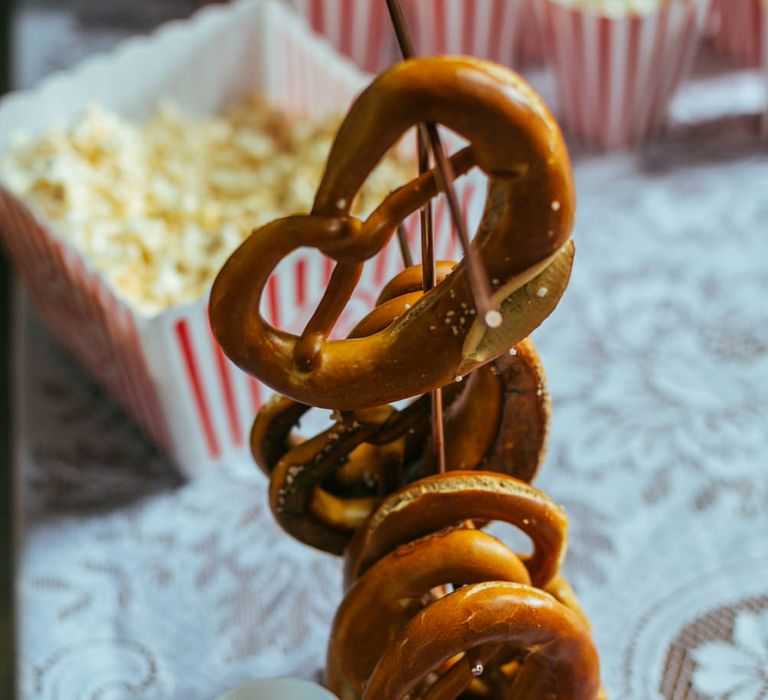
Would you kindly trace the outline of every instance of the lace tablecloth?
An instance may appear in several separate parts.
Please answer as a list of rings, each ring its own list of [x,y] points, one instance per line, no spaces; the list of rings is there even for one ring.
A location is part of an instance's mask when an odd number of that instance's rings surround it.
[[[576,233],[578,253],[572,284],[561,306],[535,337],[549,375],[554,408],[550,450],[538,485],[566,506],[573,525],[567,571],[591,616],[612,699],[760,700],[768,697],[768,312],[768,152],[757,136],[762,93],[759,77],[749,73],[724,76],[709,74],[690,84],[676,104],[677,126],[663,142],[639,154],[575,158],[580,207]],[[254,677],[286,674],[314,678],[323,664],[329,624],[340,597],[340,562],[300,546],[275,527],[266,505],[265,478],[246,461],[185,484],[141,432],[54,344],[22,303],[16,335],[18,437],[23,537],[19,560],[21,677],[24,698],[89,699],[123,698],[203,700]]]

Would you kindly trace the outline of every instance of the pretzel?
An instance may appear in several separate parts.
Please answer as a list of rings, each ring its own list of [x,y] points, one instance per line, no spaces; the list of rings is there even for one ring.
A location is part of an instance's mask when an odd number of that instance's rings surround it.
[[[345,583],[348,587],[386,554],[412,540],[468,520],[499,520],[511,523],[528,535],[534,544],[534,552],[525,561],[532,583],[539,587],[547,585],[557,574],[564,556],[568,528],[567,519],[562,509],[534,487],[511,477],[493,472],[457,471],[431,476],[409,485],[385,499],[364,527],[357,531],[345,556]]]
[[[551,698],[559,700],[595,700],[599,691],[599,660],[588,628],[580,616],[545,593],[531,587],[509,582],[491,581],[466,586],[438,600],[413,618],[387,648],[367,682],[362,698],[368,700],[383,698],[398,700],[407,697],[423,678],[457,654],[484,645],[513,645],[529,652],[511,679],[503,698],[511,700],[531,700],[535,698]],[[432,694],[431,697],[455,698],[455,682],[445,695]],[[468,683],[471,678],[468,668],[464,678]]]
[[[426,395],[400,412],[392,408],[360,410],[338,418],[332,427],[307,442],[297,443],[291,433],[309,407],[278,395],[258,415],[251,434],[252,452],[264,472],[270,477],[270,504],[277,520],[287,532],[306,544],[341,555],[353,534],[386,495],[414,479],[434,471],[433,456],[429,440],[429,404]],[[515,355],[507,354],[471,374],[465,383],[454,383],[447,389],[445,414],[447,469],[483,469],[503,472],[528,482],[532,480],[544,456],[549,414],[549,400],[543,385],[543,371],[532,343],[528,339],[516,347]]]
[[[327,686],[342,698],[353,694],[358,697],[388,645],[392,643],[398,632],[422,607],[421,601],[435,588],[448,582],[460,585],[496,580],[530,583],[528,572],[522,562],[508,547],[481,530],[455,529],[425,536],[384,557],[349,590],[335,617],[328,653]]]
[[[468,688],[474,679],[465,660],[445,668],[446,663],[470,649],[479,648],[478,658],[495,665],[506,697],[595,698],[599,680],[598,665],[587,622],[569,586],[557,572],[564,552],[567,522],[560,508],[537,490],[506,475],[483,472],[458,472],[426,478],[387,498],[359,533],[346,555],[348,591],[334,621],[328,655],[327,685],[342,698],[400,698],[411,692],[433,672],[443,671],[436,680],[426,685],[424,698],[456,696]],[[505,545],[482,531],[462,528],[461,521],[477,518],[512,521],[534,541],[534,554],[522,559]],[[446,583],[471,588],[488,599],[484,602],[455,593],[424,605],[430,591]],[[517,665],[510,677],[502,676],[499,670],[512,662]],[[419,662],[416,666],[403,663],[412,653]],[[533,586],[546,589],[552,596],[543,597]],[[513,591],[499,581],[519,584]],[[561,680],[548,687],[553,675]]]
[[[280,219],[256,231],[231,257],[216,280],[211,297],[211,324],[226,353],[239,365],[281,393],[260,411],[250,437],[255,461],[270,478],[270,506],[281,527],[302,542],[345,557],[345,598],[335,618],[328,651],[327,684],[344,700],[445,700],[456,698],[603,700],[597,655],[586,616],[561,572],[569,524],[561,507],[529,484],[542,460],[550,415],[543,371],[528,334],[555,308],[568,282],[574,254],[570,237],[574,206],[570,165],[558,128],[537,95],[511,71],[476,59],[443,57],[408,61],[380,76],[356,101],[336,137],[311,214]],[[438,262],[435,288],[423,293],[419,265],[404,270],[384,287],[374,308],[343,341],[328,338],[360,277],[363,263],[386,245],[398,224],[437,193],[436,173],[428,172],[389,195],[365,222],[349,215],[352,200],[376,163],[408,127],[420,122],[442,122],[470,143],[450,159],[457,176],[478,165],[489,177],[488,199],[473,245],[489,275],[503,322],[492,330],[476,317],[465,263]],[[301,246],[314,247],[337,262],[325,294],[300,337],[272,327],[259,314],[261,295],[272,271],[284,257]],[[428,395],[399,410],[388,403],[444,387],[447,473],[433,475]],[[530,538],[534,551],[523,557],[478,527],[491,519],[511,523]],[[311,405],[335,409],[331,427],[303,442],[294,430]]]
[[[280,393],[302,403],[329,408],[350,409],[382,405],[433,390],[493,359],[526,337],[554,309],[568,283],[574,250],[569,239],[573,223],[574,197],[569,159],[559,130],[540,98],[513,71],[465,56],[407,60],[378,77],[355,101],[334,142],[310,215],[281,218],[257,230],[229,259],[214,282],[210,305],[211,327],[228,357]],[[501,312],[501,326],[491,329],[476,317],[464,262],[386,327],[354,338],[328,340],[330,332],[358,283],[364,262],[384,247],[399,223],[438,193],[435,175],[429,172],[390,194],[364,222],[349,214],[353,200],[376,163],[407,129],[422,121],[445,124],[471,143],[451,159],[456,176],[478,165],[489,177],[486,209],[473,243],[494,287],[492,299]],[[270,275],[281,260],[299,247],[314,247],[337,262],[326,291],[301,337],[273,327],[259,314],[260,299]]]

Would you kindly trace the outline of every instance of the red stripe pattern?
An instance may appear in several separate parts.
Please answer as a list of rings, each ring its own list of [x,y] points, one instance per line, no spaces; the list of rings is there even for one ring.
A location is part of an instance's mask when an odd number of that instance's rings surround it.
[[[36,306],[42,319],[57,338],[161,445],[169,449],[172,444],[170,434],[139,338],[136,316],[102,282],[98,275],[86,267],[82,260],[59,241],[13,196],[0,188],[0,235]]]
[[[189,382],[193,392],[194,399],[210,457],[215,460],[220,456],[219,442],[213,427],[213,421],[208,398],[203,387],[202,370],[197,357],[197,353],[191,337],[189,326],[187,320],[179,320],[176,325],[176,334]]]
[[[362,69],[371,73],[380,72],[397,60],[398,56],[385,2],[381,0],[289,0],[292,5],[303,14],[313,30],[325,36],[339,52],[350,58]]]
[[[758,66],[762,63],[764,55],[765,7],[763,0],[715,0],[715,28],[714,43],[717,50],[741,64],[749,66]]]
[[[568,131],[590,145],[602,149],[627,148],[655,135],[665,125],[670,99],[688,73],[708,15],[711,0],[680,0],[646,16],[608,17],[565,6],[554,0],[537,0],[538,21],[545,41],[547,54],[555,72],[560,96],[560,117]]]
[[[534,17],[533,0],[404,0],[404,5],[413,33],[416,51],[419,55],[464,54],[492,60],[518,69],[543,58],[543,44]]]
[[[214,348],[217,369],[222,389],[225,406],[226,414],[228,420],[231,440],[238,447],[243,444],[243,434],[233,385],[231,365],[213,336],[210,326],[208,312],[205,308],[204,322],[208,324],[211,344]]]

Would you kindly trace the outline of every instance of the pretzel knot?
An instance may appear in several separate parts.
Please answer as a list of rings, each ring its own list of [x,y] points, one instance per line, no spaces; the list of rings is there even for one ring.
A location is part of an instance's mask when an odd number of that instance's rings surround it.
[[[251,433],[251,448],[258,464],[270,479],[270,504],[276,520],[289,534],[306,544],[334,554],[343,554],[357,528],[363,525],[384,498],[401,487],[435,471],[434,457],[429,435],[429,396],[424,396],[401,410],[388,406],[337,414],[332,427],[301,443],[292,433],[309,407],[278,395],[259,412]],[[446,442],[446,465],[448,470],[482,469],[503,472],[526,482],[532,481],[543,459],[549,423],[550,408],[539,358],[530,339],[518,345],[514,355],[507,354],[471,374],[464,382],[454,383],[444,391]],[[385,324],[394,309],[380,314],[381,305],[361,325]]]
[[[567,521],[562,509],[536,489],[509,476],[487,472],[458,472],[421,479],[387,498],[356,535],[346,554],[347,593],[335,619],[328,651],[327,678],[329,688],[343,700],[386,700],[479,697],[526,699],[595,700],[599,689],[599,662],[587,622],[566,582],[557,574],[566,549]],[[476,519],[505,521],[521,529],[533,542],[533,554],[523,558],[495,538],[466,524]],[[476,680],[473,667],[479,663],[484,673]],[[447,583],[456,589],[451,593],[442,589]]]
[[[431,391],[493,359],[526,337],[555,307],[568,283],[574,250],[569,238],[573,222],[574,198],[570,165],[559,130],[541,100],[516,74],[493,64],[469,58],[445,57],[409,60],[379,76],[357,99],[338,131],[310,215],[285,217],[259,229],[230,257],[213,286],[210,308],[212,327],[225,352],[238,365],[287,397],[306,404],[337,409],[353,409],[381,405]],[[398,224],[437,194],[435,174],[428,172],[389,195],[364,222],[348,214],[355,196],[378,161],[407,129],[422,121],[443,124],[465,138],[470,145],[451,158],[457,176],[477,165],[488,177],[488,194],[484,213],[473,243],[493,285],[493,301],[502,315],[501,327],[490,329],[475,315],[466,264],[462,261],[443,280],[387,326],[354,338],[329,340],[330,333],[358,283],[364,261],[377,253],[390,239]],[[259,313],[260,298],[271,273],[283,258],[299,247],[314,247],[337,262],[326,291],[300,337],[270,326]]]

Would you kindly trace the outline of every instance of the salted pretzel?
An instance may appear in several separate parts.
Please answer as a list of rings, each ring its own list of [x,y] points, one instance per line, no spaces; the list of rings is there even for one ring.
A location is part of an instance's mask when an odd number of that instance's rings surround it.
[[[358,97],[343,122],[333,145],[310,215],[281,218],[257,230],[228,260],[213,285],[210,304],[211,325],[224,351],[235,363],[280,393],[302,403],[334,409],[351,409],[382,405],[433,390],[493,359],[529,335],[556,306],[568,282],[574,253],[570,238],[575,208],[570,162],[559,130],[540,97],[515,73],[497,65],[464,56],[408,60],[382,74]],[[489,329],[476,315],[464,261],[387,327],[352,338],[329,340],[329,335],[358,282],[364,262],[388,243],[398,224],[438,193],[434,173],[427,173],[389,195],[364,222],[349,214],[355,196],[378,161],[408,128],[425,121],[443,124],[465,138],[470,145],[451,158],[457,176],[477,165],[488,177],[488,195],[485,210],[473,243],[493,285],[493,300],[501,314],[501,326]],[[337,261],[326,292],[300,337],[273,327],[259,314],[260,298],[271,273],[283,258],[300,247],[313,247]]]
[[[529,586],[505,582],[493,581],[466,586],[437,601],[411,620],[387,648],[367,683],[362,697],[366,700],[378,699],[399,700],[406,697],[429,671],[435,670],[456,654],[481,645],[508,645],[528,650],[528,654],[511,677],[505,693],[494,697],[516,700],[530,700],[534,698],[567,698],[571,700],[595,700],[599,691],[599,661],[588,628],[578,615],[543,592]],[[462,685],[470,686],[472,677],[466,660],[457,679],[449,675],[445,686],[440,678],[424,698],[455,698]]]
[[[363,524],[383,497],[414,479],[435,472],[429,432],[429,404],[426,395],[401,411],[390,408],[358,410],[340,416],[329,429],[305,442],[297,443],[291,433],[309,407],[278,395],[258,415],[251,434],[252,452],[264,472],[270,477],[270,504],[276,519],[287,532],[304,543],[337,554],[342,554],[356,528]],[[446,469],[485,469],[506,473],[528,482],[534,478],[544,456],[549,416],[549,399],[544,389],[543,371],[532,343],[528,339],[516,347],[514,356],[507,354],[471,374],[465,382],[453,383],[445,392]]]
[[[345,598],[335,618],[328,649],[327,682],[342,700],[447,700],[455,698],[603,700],[597,655],[588,622],[561,570],[569,527],[563,509],[530,484],[543,456],[550,412],[543,371],[528,334],[555,308],[567,285],[571,269],[574,198],[570,165],[558,127],[537,95],[512,71],[477,59],[444,57],[406,61],[378,77],[358,98],[340,128],[310,215],[283,218],[259,229],[232,255],[215,282],[211,297],[211,325],[224,350],[241,367],[280,392],[258,415],[250,437],[254,458],[270,479],[270,506],[281,527],[304,543],[345,556]],[[502,325],[491,329],[476,315],[465,263],[438,263],[435,288],[423,293],[420,266],[405,269],[382,290],[375,307],[344,340],[328,339],[361,274],[363,263],[388,243],[397,225],[437,193],[437,177],[430,171],[389,195],[365,222],[348,214],[354,198],[376,163],[408,128],[420,122],[443,123],[470,142],[450,160],[457,177],[476,165],[489,176],[488,198],[473,244],[491,281]],[[271,273],[283,258],[299,247],[314,247],[337,262],[325,294],[300,337],[270,326],[259,313],[261,296]],[[429,397],[418,395],[443,387],[447,472],[436,475],[430,440]],[[482,529],[489,520],[510,523],[531,539],[532,553],[520,555]],[[296,437],[297,424],[312,406],[334,409],[332,426],[307,440]],[[407,407],[395,408],[389,403],[415,397]]]
[[[568,585],[557,575],[565,550],[568,523],[561,508],[533,487],[508,476],[489,472],[455,472],[421,479],[387,498],[368,522],[358,531],[345,559],[348,591],[335,619],[329,646],[327,678],[329,688],[344,700],[362,698],[455,697],[471,688],[474,679],[466,657],[471,648],[496,673],[497,697],[595,699],[599,683],[599,666],[589,627]],[[466,529],[464,523],[473,519],[502,520],[512,523],[529,536],[534,546],[532,556],[522,557],[491,536],[477,529]],[[446,583],[458,590],[434,601],[429,592]],[[514,671],[505,676],[502,668],[514,664]],[[436,676],[413,695],[431,675]]]

